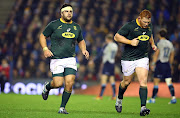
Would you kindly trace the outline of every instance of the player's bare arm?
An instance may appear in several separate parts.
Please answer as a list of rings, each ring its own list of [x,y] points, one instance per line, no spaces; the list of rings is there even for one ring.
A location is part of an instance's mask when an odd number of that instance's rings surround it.
[[[169,60],[170,66],[171,64],[172,74],[174,71],[172,67],[173,62],[174,60],[175,52],[173,50],[170,54]]]
[[[133,38],[135,39],[130,40],[121,35],[117,33],[116,34],[114,37],[114,40],[120,43],[128,44],[133,46],[137,46],[139,42],[138,38]]]
[[[81,50],[83,54],[86,58],[88,61],[89,57],[89,53],[86,49],[86,45],[84,40],[83,40],[78,43],[79,47]]]
[[[156,51],[157,51],[157,47],[154,42],[153,35],[151,33],[151,37],[149,41],[153,50]]]
[[[44,55],[46,58],[54,56],[52,52],[48,49],[46,41],[46,37],[41,33],[40,35],[40,39],[39,39],[41,47],[43,48]]]
[[[173,50],[170,54],[170,58],[169,61],[171,65],[173,64],[175,52]]]
[[[161,50],[157,49],[153,56],[153,59],[151,63],[151,67],[150,65],[152,71],[154,71],[155,67],[155,63],[157,62],[160,51]]]

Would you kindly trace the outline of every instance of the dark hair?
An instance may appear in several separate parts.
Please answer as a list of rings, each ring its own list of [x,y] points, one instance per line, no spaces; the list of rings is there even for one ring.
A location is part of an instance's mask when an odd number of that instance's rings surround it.
[[[162,37],[167,37],[167,30],[166,29],[162,29],[159,31],[159,35]]]
[[[105,38],[110,39],[108,40],[113,40],[113,34],[109,33],[110,34],[107,34]]]
[[[62,5],[60,9],[60,12],[62,8],[64,8],[68,6],[72,7],[72,5],[67,3],[66,3]]]

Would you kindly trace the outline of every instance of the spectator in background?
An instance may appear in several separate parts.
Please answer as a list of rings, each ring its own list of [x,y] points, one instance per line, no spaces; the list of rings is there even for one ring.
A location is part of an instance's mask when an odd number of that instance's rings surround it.
[[[171,36],[170,35],[170,40],[173,44],[178,43],[180,43],[180,33],[178,29],[177,28]]]
[[[65,2],[71,3],[74,7],[74,15],[73,20],[78,23],[81,27],[83,32],[83,36],[87,43],[87,47],[89,51],[93,50],[98,49],[96,52],[99,50],[99,45],[91,45],[97,43],[96,37],[100,37],[102,42],[106,34],[107,36],[107,32],[113,32],[117,31],[120,27],[128,22],[137,16],[140,11],[145,8],[150,10],[153,13],[152,22],[154,25],[154,32],[158,31],[162,27],[168,27],[169,32],[168,39],[176,29],[180,27],[180,12],[179,1],[177,0],[129,0],[81,0],[65,0],[67,1],[59,0],[16,0],[3,31],[2,35],[0,37],[0,60],[8,56],[9,50],[9,45],[13,43],[14,71],[14,78],[18,77],[24,77],[25,74],[28,69],[23,67],[20,73],[17,66],[19,56],[22,55],[22,51],[25,54],[31,55],[29,59],[28,56],[22,57],[24,62],[24,58],[28,61],[22,64],[28,66],[30,61],[34,55],[33,61],[35,61],[35,65],[38,67],[42,61],[46,63],[47,61],[41,56],[42,52],[37,49],[38,46],[33,46],[37,44],[37,39],[42,31],[50,20],[54,20],[60,17],[59,5],[61,5]],[[87,66],[82,67],[82,71],[87,72],[88,68]],[[83,61],[79,63],[84,66],[88,61]],[[24,44],[23,41],[28,46],[24,49],[22,48]],[[40,78],[47,77],[39,75]],[[125,47],[122,44],[120,47],[121,48]],[[48,70],[49,66],[46,66],[46,70]],[[95,65],[95,69],[98,65]],[[154,39],[156,40],[157,35]]]
[[[2,59],[2,61],[0,67],[0,80],[1,88],[1,92],[4,92],[5,82],[9,81],[9,75],[10,67],[7,60],[6,59]]]
[[[170,15],[168,9],[165,9],[167,8],[163,5],[160,5],[160,9],[158,10],[156,14],[156,18],[159,19],[160,15],[161,14],[164,20],[165,18],[165,21],[169,21],[170,17]]]

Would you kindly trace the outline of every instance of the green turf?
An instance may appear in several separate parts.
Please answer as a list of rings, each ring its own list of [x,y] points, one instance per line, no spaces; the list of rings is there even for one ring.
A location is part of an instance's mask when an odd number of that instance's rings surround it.
[[[106,96],[101,100],[94,100],[95,96],[79,95],[72,95],[66,107],[67,111],[71,114],[66,115],[57,113],[60,105],[61,100],[61,96],[49,96],[48,100],[44,101],[40,95],[27,95],[7,94],[0,94],[0,118],[56,118],[60,117],[77,118],[113,118],[117,117],[122,118],[139,118],[140,106],[140,101],[138,97],[125,97],[123,103],[123,110],[120,114],[115,111],[115,102],[114,100],[110,100],[110,97]],[[151,111],[150,115],[146,116],[148,117],[155,118],[180,118],[180,99],[177,100],[177,104],[170,105],[166,104],[168,103],[170,99],[166,98],[157,98],[155,104],[148,104],[147,106]]]

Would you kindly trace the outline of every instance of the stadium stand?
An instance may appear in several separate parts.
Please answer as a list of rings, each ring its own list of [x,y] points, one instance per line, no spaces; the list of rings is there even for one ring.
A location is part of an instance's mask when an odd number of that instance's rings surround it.
[[[180,15],[180,2],[177,0],[139,0],[135,1],[131,0],[67,0],[63,1],[59,0],[16,0],[10,13],[6,23],[0,36],[0,61],[5,58],[11,61],[11,57],[13,57],[13,69],[13,78],[50,78],[51,74],[49,71],[49,60],[44,57],[39,42],[39,35],[48,23],[52,20],[58,19],[60,16],[59,9],[61,5],[65,2],[72,4],[74,9],[74,15],[73,20],[78,23],[81,27],[83,31],[83,36],[87,44],[87,48],[91,55],[89,61],[86,61],[81,53],[78,52],[78,47],[76,48],[77,58],[80,64],[78,75],[78,80],[97,80],[98,76],[98,70],[99,64],[95,64],[93,61],[96,56],[101,49],[103,45],[105,35],[111,31],[114,35],[120,27],[124,24],[136,18],[141,10],[145,9],[149,9],[153,14],[152,21],[154,28],[154,37],[156,42],[158,41],[156,34],[160,28],[164,27],[168,29],[168,39],[173,42],[176,51],[175,56],[175,60],[173,66],[173,82],[180,82]],[[120,66],[121,50],[123,50],[123,45],[120,44],[119,47],[118,54],[116,57],[116,77],[119,81],[121,79]],[[150,72],[149,81],[153,80],[151,76],[152,72]],[[47,40],[49,48],[50,46],[50,40]],[[150,58],[153,52],[151,49]]]

